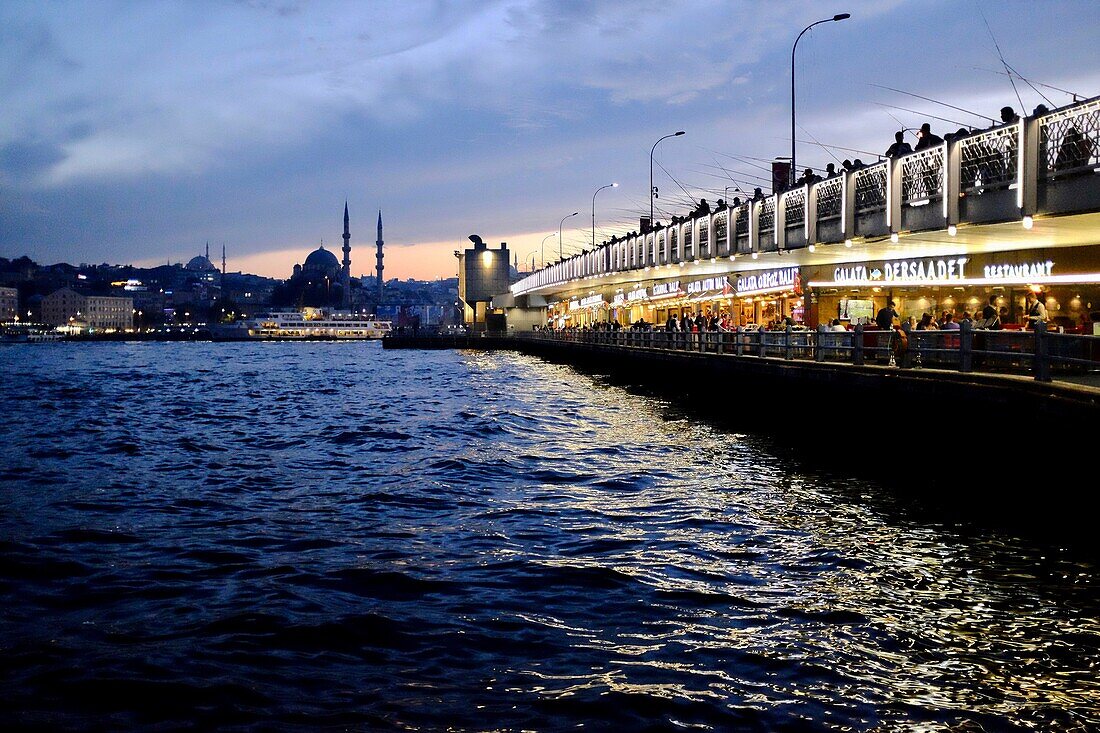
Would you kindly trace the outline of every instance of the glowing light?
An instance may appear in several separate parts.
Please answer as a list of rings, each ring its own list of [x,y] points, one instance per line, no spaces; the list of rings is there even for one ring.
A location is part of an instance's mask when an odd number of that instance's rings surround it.
[[[890,237],[890,241],[895,244],[899,242],[899,237],[897,233],[892,233]]]
[[[845,248],[850,248],[854,245],[851,239],[846,239],[844,243]]]
[[[947,229],[948,235],[954,237],[957,233],[957,226],[953,225],[949,225]]]
[[[753,252],[752,255],[752,259],[758,259],[759,255],[759,253],[757,252]]]
[[[813,243],[808,246],[808,251],[812,253],[816,251],[816,247]]]
[[[1024,229],[1028,230],[1032,230],[1034,224],[1032,216],[1028,215],[1023,217],[1022,222]]]
[[[492,265],[493,260],[493,256],[491,251],[486,250],[482,254],[482,259],[483,265],[487,267]]]

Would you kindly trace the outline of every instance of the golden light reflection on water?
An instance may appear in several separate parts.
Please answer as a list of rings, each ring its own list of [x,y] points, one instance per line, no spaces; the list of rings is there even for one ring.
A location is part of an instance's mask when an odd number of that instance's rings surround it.
[[[1100,725],[1100,683],[1096,675],[1100,634],[1095,597],[1065,591],[1093,583],[1091,565],[1071,574],[1051,570],[1057,563],[1031,554],[1013,537],[966,537],[947,527],[920,524],[852,499],[828,479],[793,472],[766,454],[767,443],[689,419],[663,399],[632,394],[572,369],[523,357],[492,354],[468,362],[475,380],[509,366],[526,377],[515,389],[531,431],[522,448],[556,473],[533,477],[524,489],[525,503],[553,508],[548,522],[565,537],[596,535],[602,540],[598,553],[561,554],[561,546],[547,547],[542,563],[560,568],[595,568],[616,573],[627,586],[670,595],[652,602],[664,620],[649,632],[619,631],[595,617],[587,627],[567,627],[579,646],[610,647],[616,669],[593,670],[580,678],[529,669],[533,692],[564,697],[593,688],[694,701],[729,696],[743,705],[774,704],[785,698],[815,698],[836,705],[906,705],[1008,717],[1035,729],[1045,709],[1068,711],[1082,723]],[[776,679],[755,692],[738,669],[771,665],[800,669],[803,675]],[[701,685],[634,682],[638,669],[651,676],[674,670]],[[943,730],[942,726],[913,723],[906,730]],[[1088,639],[1087,651],[1078,654],[1073,639]],[[666,658],[672,645],[680,647],[675,662]]]

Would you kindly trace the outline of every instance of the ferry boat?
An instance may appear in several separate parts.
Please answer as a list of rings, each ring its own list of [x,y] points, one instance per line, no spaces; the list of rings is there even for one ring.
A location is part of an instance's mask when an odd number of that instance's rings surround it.
[[[373,319],[355,313],[338,311],[326,312],[321,309],[307,308],[301,311],[263,313],[231,325],[212,327],[212,340],[357,340],[380,339],[390,334],[392,330],[392,322]]]

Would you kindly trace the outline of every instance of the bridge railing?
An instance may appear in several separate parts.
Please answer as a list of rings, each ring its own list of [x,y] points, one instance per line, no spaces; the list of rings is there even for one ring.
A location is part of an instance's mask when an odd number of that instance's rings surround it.
[[[1039,118],[1040,153],[1042,173],[1047,179],[1089,172],[1100,164],[1100,97],[1074,106],[1045,114]]]
[[[822,327],[817,330],[787,328],[781,332],[748,327],[729,331],[670,331],[658,328],[618,330],[541,330],[519,334],[520,338],[625,348],[637,348],[858,365],[875,364],[906,369],[921,368],[1031,375],[1038,381],[1051,381],[1054,375],[1069,376],[1100,372],[1100,336],[1049,332],[1042,323],[1033,331],[975,329],[969,322],[962,322],[957,330],[910,330],[908,326],[894,330],[865,329],[861,326],[838,332]]]

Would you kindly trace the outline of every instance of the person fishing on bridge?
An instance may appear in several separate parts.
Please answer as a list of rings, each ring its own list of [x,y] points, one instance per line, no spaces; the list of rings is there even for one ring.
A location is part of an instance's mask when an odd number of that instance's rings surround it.
[[[913,152],[912,146],[904,140],[904,130],[895,133],[895,142],[889,147],[885,153],[885,157],[890,158],[896,158],[909,153]]]

